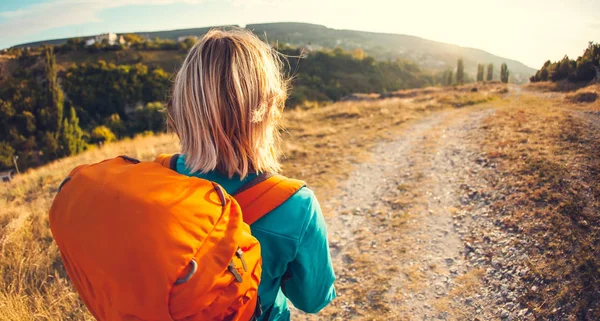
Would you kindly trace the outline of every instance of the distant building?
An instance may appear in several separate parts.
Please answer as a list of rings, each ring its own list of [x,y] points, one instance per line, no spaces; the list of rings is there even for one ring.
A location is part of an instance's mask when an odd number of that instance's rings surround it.
[[[182,42],[188,39],[193,39],[191,40],[197,41],[199,38],[196,36],[181,36],[177,38],[177,42]]]
[[[0,172],[0,180],[3,182],[10,182],[12,179],[13,173],[14,175],[14,170],[10,170],[8,171]]]
[[[109,33],[105,34],[102,34],[95,37],[96,42],[104,42],[106,39],[106,41],[109,45],[113,45],[117,43],[118,39],[118,38],[117,34],[113,33]]]
[[[96,35],[95,37],[86,39],[85,44],[86,46],[90,46],[96,43],[101,43],[105,41],[108,45],[123,44],[125,43],[123,36],[118,36],[117,34],[113,33],[106,33],[104,34]]]

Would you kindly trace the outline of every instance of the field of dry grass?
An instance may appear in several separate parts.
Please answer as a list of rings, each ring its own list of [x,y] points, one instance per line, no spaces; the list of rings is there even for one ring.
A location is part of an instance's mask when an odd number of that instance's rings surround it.
[[[484,147],[488,157],[498,164],[495,190],[502,192],[506,197],[492,205],[506,230],[525,236],[529,245],[526,262],[522,262],[527,272],[524,278],[527,288],[526,295],[522,300],[539,320],[600,320],[600,102],[588,103],[573,98],[583,93],[597,92],[598,87],[588,87],[561,98],[548,100],[535,95],[521,97],[518,104],[511,104],[486,121],[485,127],[487,132]]]
[[[568,102],[576,104],[575,107],[581,108],[581,104],[592,103],[597,101],[600,95],[600,84],[595,84],[580,89],[572,93],[566,94],[565,98]]]
[[[549,81],[543,82],[530,83],[525,86],[525,89],[541,92],[571,92],[587,86],[587,83],[575,83],[565,80],[557,82],[553,82]]]
[[[3,285],[0,289],[0,320],[91,320],[90,316],[70,285],[49,229],[47,217],[49,207],[60,183],[70,170],[78,164],[94,162],[124,154],[144,160],[150,160],[159,153],[177,152],[179,143],[170,135],[149,136],[108,144],[101,148],[91,150],[71,158],[60,160],[18,176],[10,183],[0,185],[0,276]],[[323,202],[335,195],[338,182],[347,176],[352,165],[359,163],[367,157],[369,149],[377,142],[388,138],[412,121],[446,108],[455,108],[496,99],[503,87],[489,86],[476,92],[463,88],[429,91],[425,88],[423,94],[410,98],[394,98],[382,100],[359,102],[344,102],[308,110],[299,109],[286,112],[284,117],[283,148],[285,155],[283,162],[284,174],[306,180]]]

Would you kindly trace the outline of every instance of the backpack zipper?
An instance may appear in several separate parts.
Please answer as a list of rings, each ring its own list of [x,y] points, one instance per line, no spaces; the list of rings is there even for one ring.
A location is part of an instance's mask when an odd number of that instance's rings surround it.
[[[243,281],[243,277],[239,273],[237,270],[233,261],[231,261],[228,266],[228,271],[233,274],[233,275],[235,279],[238,283],[242,283]]]
[[[248,271],[246,262],[245,261],[243,257],[244,252],[243,251],[242,249],[238,247],[235,254],[239,258],[242,263],[243,270],[246,272]]]

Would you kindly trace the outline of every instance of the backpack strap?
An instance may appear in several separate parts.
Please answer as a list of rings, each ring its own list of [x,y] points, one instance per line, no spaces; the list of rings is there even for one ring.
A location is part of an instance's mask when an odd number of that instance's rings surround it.
[[[154,161],[155,162],[160,164],[165,167],[169,168],[175,171],[176,171],[176,167],[180,154],[159,154]]]
[[[305,182],[299,180],[291,179],[281,175],[267,173],[263,173],[244,185],[234,193],[232,195],[236,200],[242,209],[244,222],[250,225],[285,202],[303,187],[306,186]]]

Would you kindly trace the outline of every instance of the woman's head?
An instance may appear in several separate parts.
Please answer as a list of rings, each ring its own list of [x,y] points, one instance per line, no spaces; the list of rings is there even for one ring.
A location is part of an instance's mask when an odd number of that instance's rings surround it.
[[[167,107],[169,127],[175,131],[180,138],[182,151],[186,156],[186,165],[193,171],[207,172],[216,169],[231,177],[235,174],[245,177],[248,173],[270,171],[274,172],[279,170],[278,153],[278,124],[287,94],[287,82],[283,76],[279,56],[269,45],[263,42],[250,32],[238,29],[224,31],[215,29],[208,33],[191,49],[175,79],[171,100]]]

